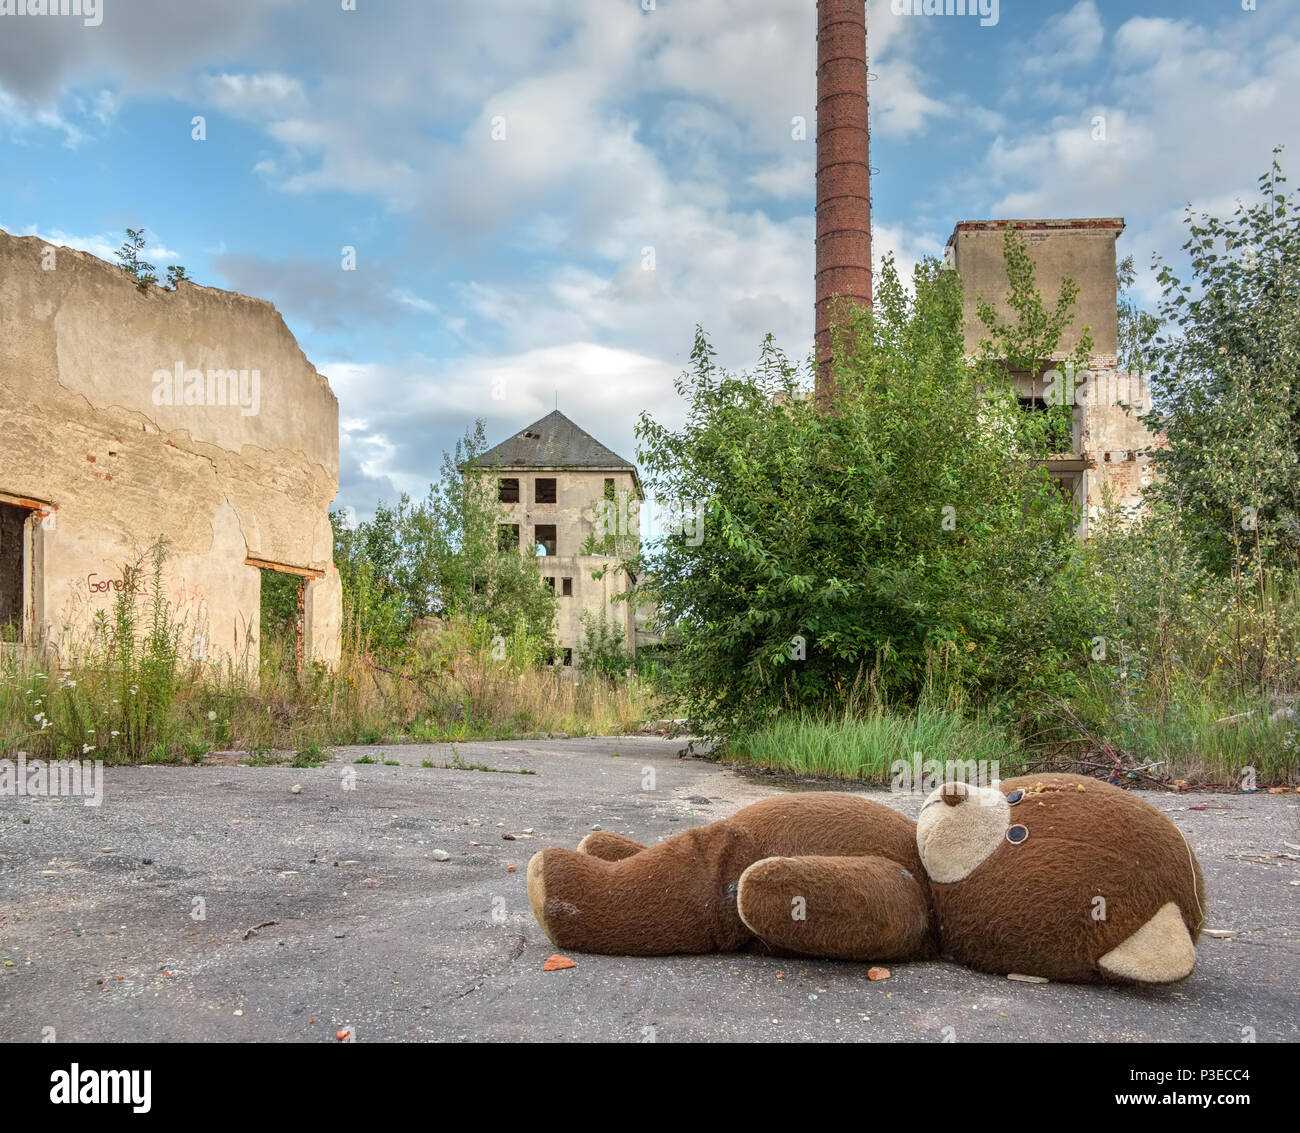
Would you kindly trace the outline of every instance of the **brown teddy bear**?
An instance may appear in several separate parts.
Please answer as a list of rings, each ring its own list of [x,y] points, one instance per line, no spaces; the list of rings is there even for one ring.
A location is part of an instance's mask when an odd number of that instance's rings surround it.
[[[650,847],[608,832],[591,833],[576,850],[548,849],[532,857],[526,874],[530,904],[543,931],[561,948],[608,954],[653,955],[760,948],[815,957],[883,961],[921,960],[944,954],[979,970],[1075,981],[1166,983],[1189,976],[1204,915],[1203,877],[1180,831],[1159,811],[1124,790],[1080,775],[1048,774],[1012,779],[984,789],[950,781],[927,797],[916,823],[886,806],[852,794],[814,793],[769,798],[721,820]]]

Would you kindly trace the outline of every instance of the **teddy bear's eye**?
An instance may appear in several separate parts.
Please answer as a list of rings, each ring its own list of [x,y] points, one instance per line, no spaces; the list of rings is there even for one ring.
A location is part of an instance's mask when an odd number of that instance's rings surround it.
[[[1006,837],[1007,841],[1013,844],[1019,844],[1025,841],[1029,837],[1029,832],[1026,826],[1018,824],[1010,827],[1006,833]]]
[[[1021,789],[1015,789],[1006,796],[1006,800],[1009,805],[1015,805],[1023,799],[1025,792]]]

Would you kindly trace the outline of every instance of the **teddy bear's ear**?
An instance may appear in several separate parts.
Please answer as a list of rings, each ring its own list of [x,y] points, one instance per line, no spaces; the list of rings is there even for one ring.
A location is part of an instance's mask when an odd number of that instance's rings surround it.
[[[1183,979],[1191,973],[1195,963],[1195,947],[1178,906],[1173,902],[1167,902],[1157,913],[1124,941],[1101,957],[1098,963],[1101,970],[1114,978],[1149,983],[1166,983]]]

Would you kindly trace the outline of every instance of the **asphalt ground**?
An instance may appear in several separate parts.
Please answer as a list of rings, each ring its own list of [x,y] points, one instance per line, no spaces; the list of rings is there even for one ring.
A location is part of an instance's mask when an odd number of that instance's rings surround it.
[[[886,1041],[1295,1042],[1300,1034],[1300,851],[1300,796],[1145,794],[1181,827],[1197,854],[1208,884],[1210,926],[1237,934],[1201,940],[1196,971],[1182,984],[1148,989],[1021,983],[941,962],[891,965],[891,979],[870,981],[864,964],[777,959],[753,954],[635,958],[574,954],[575,968],[543,971],[553,949],[531,916],[524,886],[530,854],[548,845],[573,846],[595,826],[652,842],[785,789],[825,789],[825,785],[747,776],[706,761],[678,758],[681,742],[641,736],[336,749],[334,761],[313,769],[235,765],[107,767],[103,804],[90,808],[77,799],[0,797],[0,1034],[5,1041],[337,1041],[342,1030],[357,1041]],[[875,797],[914,816],[921,800],[878,792]]]

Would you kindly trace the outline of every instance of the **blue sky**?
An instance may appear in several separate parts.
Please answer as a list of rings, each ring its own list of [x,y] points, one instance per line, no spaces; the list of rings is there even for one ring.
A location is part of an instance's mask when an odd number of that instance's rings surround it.
[[[558,405],[606,444],[634,460],[633,424],[642,409],[673,423],[681,413],[672,384],[702,323],[727,366],[748,365],[768,330],[791,355],[807,355],[812,333],[815,2],[804,0],[358,0],[352,12],[337,0],[105,0],[98,27],[72,17],[0,15],[0,227],[111,257],[127,226],[147,228],[156,264],[183,263],[197,281],[271,299],[341,400],[341,502],[368,514],[376,499],[424,491],[446,449],[480,415],[494,443]],[[1000,0],[996,25],[981,27],[977,17],[896,15],[889,0],[868,3],[875,253],[893,252],[907,271],[923,255],[938,255],[956,220],[985,217],[1122,215],[1129,224],[1119,247],[1145,267],[1155,251],[1176,258],[1185,204],[1224,212],[1252,190],[1276,143],[1300,153],[1300,5],[1291,0]],[[342,247],[356,248],[356,271],[341,270]],[[791,138],[795,117],[808,121],[807,140]],[[206,139],[192,139],[194,116],[205,118]]]

